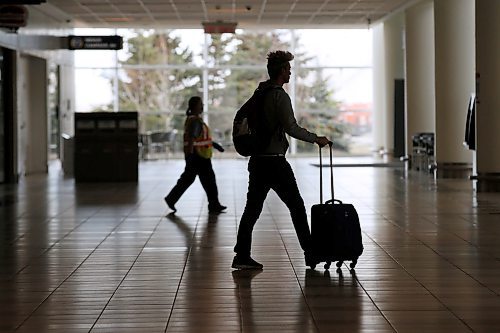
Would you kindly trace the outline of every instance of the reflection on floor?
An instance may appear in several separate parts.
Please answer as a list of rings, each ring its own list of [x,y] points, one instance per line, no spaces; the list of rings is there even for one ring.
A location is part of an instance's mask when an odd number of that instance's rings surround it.
[[[170,214],[162,199],[175,182],[184,165],[182,160],[142,163],[139,184],[75,184],[73,180],[64,178],[56,167],[47,175],[26,177],[18,186],[0,185],[0,332],[301,332],[491,332],[500,330],[500,194],[475,194],[469,180],[434,180],[426,175],[406,171],[400,168],[335,168],[336,197],[355,205],[361,217],[365,250],[354,273],[345,265],[339,270],[307,270],[287,210],[274,193],[270,194],[254,234],[253,257],[264,264],[263,272],[233,271],[230,267],[238,222],[244,205],[247,183],[246,160],[214,160],[221,200],[229,208],[226,214],[209,216],[205,197],[198,180],[181,199],[176,216]],[[291,159],[307,208],[319,201],[319,170],[310,159]],[[329,189],[329,177],[324,177],[325,189]]]

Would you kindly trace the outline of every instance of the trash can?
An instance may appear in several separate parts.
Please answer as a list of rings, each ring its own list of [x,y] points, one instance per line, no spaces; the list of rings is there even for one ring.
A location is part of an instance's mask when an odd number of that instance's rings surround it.
[[[105,182],[138,181],[138,112],[94,112],[92,113],[75,113],[75,182]]]

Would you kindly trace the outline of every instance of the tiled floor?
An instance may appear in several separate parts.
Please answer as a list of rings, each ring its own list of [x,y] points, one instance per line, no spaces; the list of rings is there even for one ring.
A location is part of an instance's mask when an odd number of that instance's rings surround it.
[[[227,214],[208,216],[205,197],[198,180],[180,200],[177,215],[169,215],[162,198],[175,182],[183,167],[183,160],[142,163],[139,184],[75,184],[73,180],[64,178],[56,166],[46,175],[26,177],[18,186],[0,185],[0,270],[0,332],[253,332],[500,332],[500,194],[475,193],[469,180],[434,180],[428,176],[393,167],[335,167],[337,197],[356,206],[361,218],[365,250],[354,273],[345,266],[338,272],[318,266],[314,271],[306,269],[287,210],[274,193],[270,194],[254,235],[253,256],[265,265],[262,272],[234,271],[230,268],[238,223],[245,201],[247,181],[246,160],[214,160],[221,200],[228,208]],[[315,159],[291,159],[307,208],[319,201],[319,169],[311,165]]]

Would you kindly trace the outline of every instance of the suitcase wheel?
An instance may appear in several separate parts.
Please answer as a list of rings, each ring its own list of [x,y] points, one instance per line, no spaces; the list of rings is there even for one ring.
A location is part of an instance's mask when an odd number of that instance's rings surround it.
[[[337,267],[340,268],[342,266],[343,262],[344,261],[338,261],[336,264]]]
[[[331,261],[327,261],[324,266],[324,267],[327,271],[329,269],[331,265]]]
[[[350,268],[353,269],[354,269],[355,265],[356,267],[357,261],[358,260],[353,260],[350,264]]]

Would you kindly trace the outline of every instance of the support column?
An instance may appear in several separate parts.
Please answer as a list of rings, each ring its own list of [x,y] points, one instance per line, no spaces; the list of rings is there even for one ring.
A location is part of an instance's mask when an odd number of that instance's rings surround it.
[[[385,146],[388,147],[390,153],[397,153],[394,148],[401,145],[403,149],[405,144],[395,140],[404,140],[404,110],[396,116],[396,113],[401,110],[396,110],[395,103],[395,81],[404,79],[404,62],[405,60],[403,38],[404,30],[404,16],[402,13],[387,20],[384,24],[385,56],[385,89],[386,111],[385,125],[386,129]],[[405,151],[402,155],[407,155],[409,151]],[[396,129],[398,126],[398,132]]]
[[[406,151],[411,153],[412,149],[412,134],[423,132],[435,132],[435,89],[434,26],[433,1],[423,1],[405,11],[405,17],[406,79],[406,129]]]
[[[404,79],[404,47],[403,43],[404,23],[404,14],[399,14],[376,26],[373,30],[373,70],[374,104],[374,150],[393,154],[395,145],[395,108],[394,101],[395,79]]]
[[[500,0],[476,0],[476,71],[479,76],[476,89],[476,93],[478,97],[477,112],[477,168],[478,174],[477,191],[500,191],[500,155],[498,149],[500,142],[500,95],[498,89],[500,85],[500,40],[499,36],[500,26]]]
[[[385,82],[385,70],[384,68],[385,64],[384,60],[385,54],[385,44],[383,36],[384,23],[381,23],[373,28],[373,48],[372,46],[373,57],[373,134],[374,142],[372,148],[373,151],[380,153],[387,151],[386,141],[385,138],[389,129],[386,128],[385,123],[385,119],[387,116],[387,110],[384,91],[386,89]]]
[[[454,177],[466,177],[471,175],[472,167],[472,152],[468,151],[463,145],[468,102],[471,94],[475,89],[474,69],[475,65],[474,38],[474,2],[469,0],[434,0],[435,46],[436,50],[435,57],[436,130],[435,139],[435,156],[437,164],[437,177],[443,178]]]
[[[48,143],[47,86],[47,63],[45,59],[40,58],[24,54],[18,57],[20,66],[18,66],[17,82],[18,124],[18,161],[21,175],[27,175],[48,172]]]

